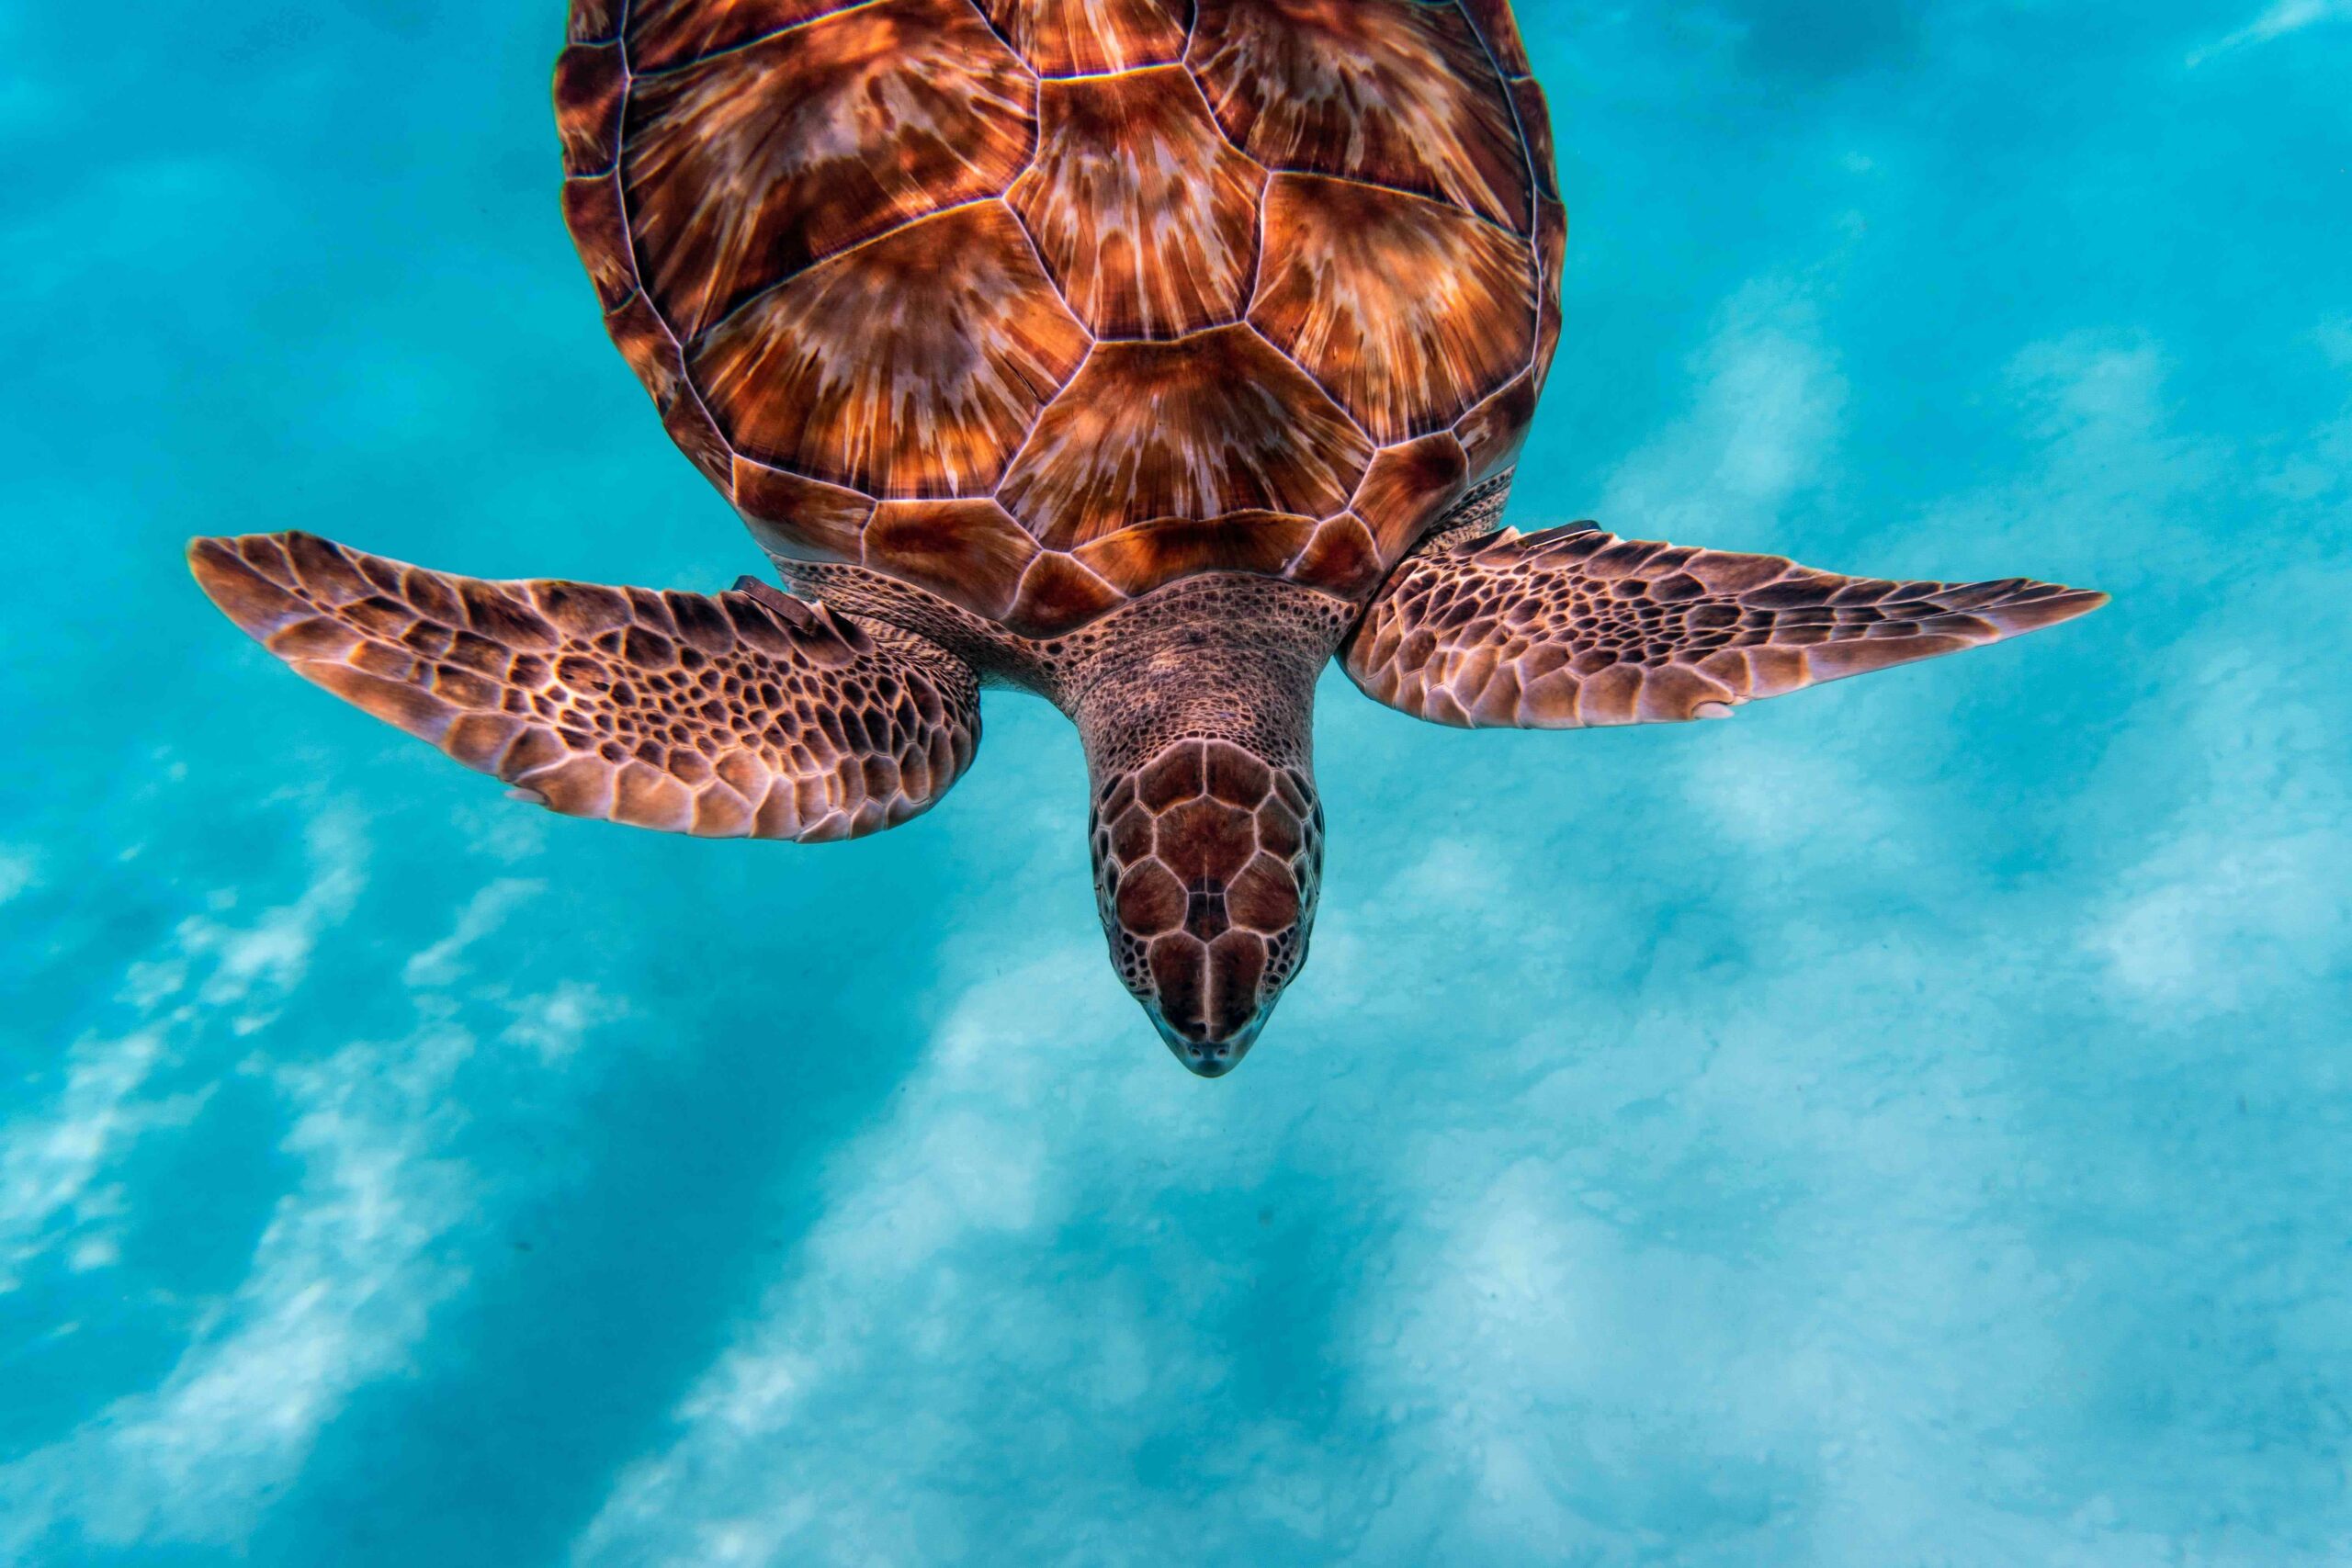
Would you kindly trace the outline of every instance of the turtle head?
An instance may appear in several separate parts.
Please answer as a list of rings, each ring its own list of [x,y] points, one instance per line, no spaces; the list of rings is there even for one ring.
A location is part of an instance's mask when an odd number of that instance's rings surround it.
[[[1091,780],[1091,841],[1099,910],[1119,973],[1181,1063],[1204,1077],[1227,1074],[1252,1046],[1281,993],[1304,963],[1319,885],[1323,823],[1311,776],[1311,714],[1317,680],[1346,623],[1347,605],[1295,585],[1237,575],[1203,575],[1164,587],[1102,623],[1087,656],[1068,667],[1065,706],[1078,723]]]
[[[1093,803],[1091,843],[1099,909],[1120,975],[1180,1061],[1201,1077],[1221,1077],[1248,1052],[1306,953],[1319,875],[1322,817],[1305,767],[1273,762],[1228,738],[1179,738],[1098,784]]]

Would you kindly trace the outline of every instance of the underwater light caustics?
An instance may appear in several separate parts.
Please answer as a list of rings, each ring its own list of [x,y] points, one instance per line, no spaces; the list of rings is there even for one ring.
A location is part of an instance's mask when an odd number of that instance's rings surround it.
[[[1504,0],[1123,0],[1115,7],[1058,0],[576,1],[555,83],[567,218],[614,338],[680,448],[746,520],[779,580],[708,594],[430,572],[301,533],[196,541],[190,564],[214,603],[299,673],[557,812],[696,835],[819,841],[887,830],[934,805],[976,758],[983,683],[1034,693],[1074,720],[1085,747],[1098,908],[1118,973],[1185,1066],[1214,1077],[1240,1061],[1305,960],[1319,886],[1323,828],[1310,748],[1316,681],[1334,658],[1373,699],[1439,724],[1556,728],[1724,716],[1741,703],[2033,631],[2096,607],[2101,596],[2019,579],[1963,585],[1841,577],[1774,558],[1618,539],[1587,525],[1519,536],[1500,517],[1558,339],[1565,234],[1545,104]]]

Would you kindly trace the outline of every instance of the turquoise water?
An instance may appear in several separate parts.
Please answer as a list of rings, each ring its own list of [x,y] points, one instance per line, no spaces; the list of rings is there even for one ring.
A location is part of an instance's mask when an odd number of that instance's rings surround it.
[[[284,673],[201,602],[177,558],[187,535],[299,527],[454,570],[709,587],[761,565],[750,539],[671,447],[603,331],[554,209],[553,6],[366,0],[271,10],[165,4],[120,19],[10,0],[0,6],[9,540],[0,791],[0,1562],[340,1563],[2321,1564],[2352,1561],[2346,749],[2341,735],[2352,500],[2351,14],[2342,2],[1834,6],[1810,0],[1521,8],[1555,110],[1572,215],[1567,335],[1513,505],[1521,527],[1594,514],[1617,530],[1901,576],[2034,575],[2111,591],[2113,608],[2034,638],[1754,706],[1730,724],[1560,735],[1448,732],[1327,685],[1317,733],[1330,847],[1314,956],[1246,1066],[1217,1083],[1182,1071],[1114,979],[1091,907],[1076,739],[1041,704],[992,694],[978,769],[919,823],[850,847],[708,844],[552,818]]]

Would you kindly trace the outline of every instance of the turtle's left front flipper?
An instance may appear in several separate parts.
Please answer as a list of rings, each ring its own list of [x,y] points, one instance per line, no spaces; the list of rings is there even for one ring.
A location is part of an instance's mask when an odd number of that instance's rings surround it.
[[[312,535],[196,539],[188,554],[197,579],[220,609],[301,675],[563,814],[706,836],[823,840],[867,834],[908,819],[938,800],[969,762],[978,739],[978,677],[967,664],[935,645],[892,626],[833,614],[751,581],[715,596],[549,581],[496,582],[437,573],[350,550]]]
[[[1586,524],[1521,536],[1509,530],[1457,542],[1436,541],[1398,566],[1342,650],[1348,674],[1367,694],[1407,714],[1461,728],[1562,728],[1727,716],[1736,704],[1973,647],[2064,622],[2106,604],[2106,594],[2018,579],[1967,584],[1860,579],[1804,569],[1784,558],[1619,539]]]

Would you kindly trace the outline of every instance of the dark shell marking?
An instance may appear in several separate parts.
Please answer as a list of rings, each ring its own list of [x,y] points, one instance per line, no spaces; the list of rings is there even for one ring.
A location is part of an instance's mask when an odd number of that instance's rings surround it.
[[[565,209],[617,342],[677,440],[777,557],[843,560],[897,575],[1023,632],[1067,630],[1182,576],[1212,570],[1272,574],[1361,603],[1470,484],[1510,467],[1558,333],[1559,237],[1548,121],[1501,0],[578,0],[555,96],[570,180]],[[1462,456],[1458,483],[1370,483],[1406,450],[1422,478],[1438,434]],[[1003,510],[937,511],[918,529],[871,503],[989,499]],[[966,547],[944,536],[962,518],[989,533]],[[1037,547],[1010,546],[995,525],[1009,514]]]

